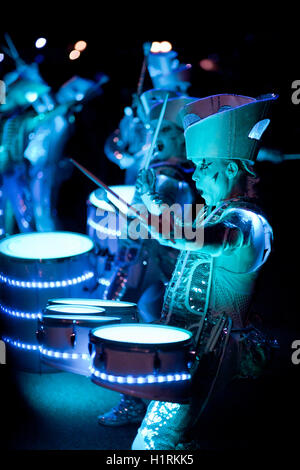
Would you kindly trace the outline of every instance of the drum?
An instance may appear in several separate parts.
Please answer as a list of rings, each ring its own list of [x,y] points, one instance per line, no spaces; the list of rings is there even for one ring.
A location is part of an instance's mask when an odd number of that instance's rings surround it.
[[[49,298],[57,296],[73,296],[90,297],[90,291],[95,287],[94,248],[94,243],[88,236],[70,232],[36,232],[32,233],[13,235],[0,241],[0,280],[2,293],[0,308],[3,339],[7,342],[7,363],[13,363],[15,367],[32,372],[40,372],[39,364],[38,345],[36,338],[37,323]]]
[[[109,325],[120,322],[120,318],[116,317],[106,317],[101,315],[103,309],[88,307],[83,308],[70,306],[59,305],[54,307],[51,312],[51,307],[47,310],[52,313],[44,315],[39,322],[39,326],[36,334],[40,347],[41,360],[46,364],[60,370],[90,376],[89,334],[91,329],[105,325]],[[74,313],[82,310],[85,313]],[[73,310],[74,314],[69,313]],[[56,311],[61,313],[54,313]]]
[[[179,403],[187,403],[189,399],[191,377],[190,370],[192,359],[191,353],[192,333],[184,329],[164,325],[144,324],[133,325],[129,324],[103,326],[90,331],[90,349],[92,356],[91,380],[98,385],[123,393],[147,399]]]
[[[74,298],[53,298],[48,300],[48,305],[57,305],[61,304],[78,306],[82,305],[98,307],[104,309],[103,315],[120,317],[122,323],[138,323],[139,321],[137,304],[129,302],[96,299]]]
[[[101,199],[102,195],[102,190],[97,189],[91,193],[87,202],[87,234],[92,238],[100,253],[106,251],[112,255],[116,254],[118,247],[118,238],[121,234],[123,228],[126,223],[126,218],[120,214],[118,214],[114,206],[110,204],[105,200]],[[127,185],[121,185],[119,186],[111,186],[110,188],[124,200],[130,204],[133,199],[135,191],[135,186]],[[127,214],[127,207],[112,195],[108,194],[108,199],[115,203],[121,209],[123,213]]]

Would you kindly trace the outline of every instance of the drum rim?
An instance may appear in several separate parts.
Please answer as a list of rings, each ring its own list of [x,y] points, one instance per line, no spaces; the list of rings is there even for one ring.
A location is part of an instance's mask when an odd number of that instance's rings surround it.
[[[88,320],[83,318],[82,320],[71,319],[66,316],[62,315],[56,315],[56,317],[63,317],[61,318],[54,318],[54,316],[48,315],[44,315],[40,321],[39,319],[40,326],[46,327],[51,326],[55,327],[76,326],[91,326],[95,322],[99,321],[99,316],[105,325],[101,325],[103,326],[117,324],[121,323],[121,317],[110,317],[101,315],[97,316],[93,319]],[[77,315],[72,315],[73,318]],[[76,316],[81,316],[80,314]],[[98,327],[93,327],[96,328]]]
[[[101,302],[114,302],[117,304],[126,304],[128,305],[122,307],[122,310],[128,308],[133,308],[137,309],[137,304],[133,302],[121,301],[116,301],[100,299],[92,299],[86,298],[88,299],[80,298],[62,297],[62,299],[68,299],[88,301],[89,300],[93,300]],[[55,302],[56,299],[59,300],[59,297],[55,297],[53,298],[48,299],[49,305],[77,305],[84,306],[107,309],[111,308],[115,308],[113,306],[109,306],[109,305],[101,307],[101,306],[94,305],[87,303],[84,302],[76,304],[65,302],[67,303]]]
[[[56,263],[63,262],[67,260],[73,260],[77,258],[77,257],[81,257],[90,254],[95,248],[95,244],[92,238],[86,234],[78,233],[80,232],[66,231],[54,231],[50,232],[40,232],[22,233],[14,234],[0,240],[0,257],[3,257],[5,259],[11,259],[15,262],[25,263]],[[81,253],[68,256],[59,257],[55,258],[21,258],[12,254],[6,254],[1,251],[1,242],[5,241],[9,238],[25,236],[31,235],[32,233],[36,234],[37,233],[55,233],[75,235],[88,239],[91,243],[91,248]]]
[[[97,345],[101,345],[101,344],[110,346],[113,349],[124,350],[122,349],[131,350],[167,350],[172,349],[177,346],[181,347],[190,345],[192,341],[193,335],[190,331],[185,329],[168,325],[163,325],[143,324],[139,323],[135,324],[125,323],[121,323],[121,325],[115,325],[115,326],[130,327],[143,327],[148,325],[152,327],[174,329],[186,332],[189,334],[189,337],[180,341],[164,343],[137,343],[114,340],[105,338],[101,338],[95,335],[95,331],[103,327],[94,328],[90,330],[89,336],[89,340],[91,344]],[[109,326],[114,328],[114,324]],[[103,325],[104,329],[107,325]]]
[[[98,314],[103,314],[100,316],[107,316],[105,315],[104,315],[105,309],[100,307],[85,305],[78,305],[78,307],[83,308],[85,307],[90,310],[90,316],[91,315],[93,315],[93,310],[95,314],[97,310]],[[47,315],[46,311],[47,312],[52,311],[50,308],[53,308],[53,311],[54,311],[55,306],[68,308],[69,307],[77,307],[71,304],[50,304],[52,305],[48,305],[44,308],[43,312],[45,312],[44,315]],[[73,313],[69,312],[65,312],[65,315],[70,315]],[[88,315],[89,313],[81,313],[81,315]],[[53,313],[53,315],[59,314],[58,313],[58,312]],[[50,316],[51,314],[50,312],[48,315]],[[76,315],[76,313],[73,314]]]

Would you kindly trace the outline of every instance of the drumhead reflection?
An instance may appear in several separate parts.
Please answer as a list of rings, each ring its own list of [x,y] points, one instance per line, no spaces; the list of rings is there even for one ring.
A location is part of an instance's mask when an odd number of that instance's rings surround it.
[[[37,260],[42,259],[50,259],[65,258],[83,254],[93,249],[94,245],[93,241],[87,236],[71,232],[40,232],[38,233],[18,234],[3,240],[0,245],[0,252],[4,255],[16,258]]]
[[[88,315],[92,316],[106,312],[104,308],[98,308],[90,306],[85,306],[61,304],[56,304],[58,305],[50,305],[46,307],[46,313],[53,312],[50,317],[54,317],[56,312],[58,314],[60,313],[67,314],[69,319],[70,318],[69,314],[84,315],[84,316]]]
[[[105,340],[127,343],[144,344],[161,344],[176,343],[189,340],[192,336],[192,333],[186,330],[174,327],[162,325],[147,325],[143,324],[135,325],[126,325],[118,325],[106,326],[93,330],[94,337]]]

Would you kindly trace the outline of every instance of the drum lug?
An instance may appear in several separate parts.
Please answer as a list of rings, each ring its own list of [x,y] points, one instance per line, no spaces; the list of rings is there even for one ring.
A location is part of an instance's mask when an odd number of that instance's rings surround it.
[[[159,357],[159,353],[156,349],[154,356],[153,367],[154,373],[155,375],[159,373],[161,366],[161,361]]]
[[[39,344],[42,344],[45,336],[45,332],[41,326],[36,332],[36,337]]]
[[[76,333],[73,332],[70,336],[70,340],[72,348],[76,347],[75,346],[76,338]]]
[[[104,349],[102,344],[101,343],[100,352],[98,356],[98,359],[100,363],[100,368],[104,370],[105,364],[106,359]]]
[[[92,356],[92,353],[93,347],[92,343],[89,343],[88,346],[89,355]]]

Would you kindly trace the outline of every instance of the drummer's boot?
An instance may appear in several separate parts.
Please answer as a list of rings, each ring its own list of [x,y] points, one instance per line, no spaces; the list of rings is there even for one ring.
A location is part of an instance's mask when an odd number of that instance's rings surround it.
[[[118,405],[106,413],[102,415],[98,416],[98,424],[106,426],[120,426],[134,423],[135,424],[141,423],[144,417],[146,410],[146,406],[143,401],[139,398],[132,397],[127,395],[121,395],[121,399]]]

